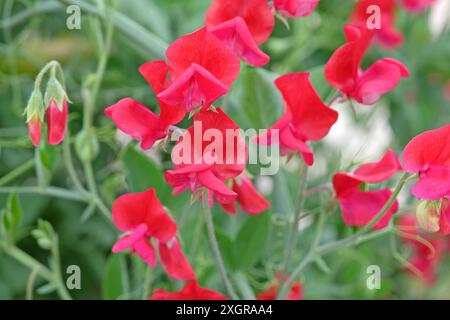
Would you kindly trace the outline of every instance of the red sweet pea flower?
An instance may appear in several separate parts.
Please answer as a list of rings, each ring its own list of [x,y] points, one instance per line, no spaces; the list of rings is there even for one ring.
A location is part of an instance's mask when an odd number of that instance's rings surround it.
[[[325,70],[325,75],[327,80],[332,86],[358,102],[367,105],[371,105],[375,103],[380,99],[381,95],[390,91],[396,87],[402,77],[409,77],[409,70],[399,61],[389,58],[384,58],[377,61],[364,71],[359,68],[365,52],[370,45],[372,37],[372,33],[367,29],[350,25],[346,25],[344,28],[347,43],[336,50],[326,65]]]
[[[436,280],[436,271],[445,250],[446,243],[444,239],[440,238],[434,238],[424,235],[420,235],[417,229],[416,220],[413,214],[407,214],[400,217],[399,225],[406,230],[402,231],[404,235],[402,239],[404,243],[413,249],[413,254],[410,260],[412,267],[406,269],[407,272],[417,277],[428,285],[433,285]],[[417,241],[416,237],[420,236],[425,241]]]
[[[188,188],[193,194],[204,188],[208,190],[209,200],[212,206],[214,196],[221,204],[228,204],[235,200],[238,194],[228,188],[224,181],[237,177],[245,168],[247,156],[247,150],[245,142],[239,132],[239,128],[221,109],[217,108],[196,114],[194,118],[194,123],[186,132],[182,138],[175,146],[172,152],[172,159],[175,169],[166,171],[165,176],[167,183],[174,187],[174,194],[178,194]]]
[[[206,110],[213,102],[226,93],[239,74],[240,63],[238,57],[219,40],[204,27],[190,34],[180,37],[170,45],[166,52],[167,60],[168,60],[170,84],[157,95],[158,99],[164,103],[173,106],[177,106],[182,105],[188,113],[200,106]]]
[[[274,0],[273,4],[274,4],[275,9],[288,17],[294,18],[308,16],[315,9],[318,4],[320,0]]]
[[[31,119],[28,123],[28,129],[30,138],[32,142],[35,147],[39,146],[41,140],[42,130],[42,122],[40,118],[37,115]]]
[[[228,298],[224,295],[217,292],[216,291],[199,286],[196,280],[192,280],[187,282],[184,286],[179,292],[173,293],[163,290],[159,289],[154,292],[153,296],[148,299],[150,300],[227,300]]]
[[[281,277],[281,273],[277,273],[275,277],[275,283],[265,290],[257,295],[257,300],[276,300],[278,292],[280,279]],[[303,298],[303,288],[301,283],[299,282],[294,282],[291,287],[288,295],[285,300],[302,300]]]
[[[413,13],[419,13],[426,9],[428,7],[434,4],[435,0],[401,0],[401,5],[402,5],[404,9]]]
[[[216,26],[240,16],[244,21],[255,41],[257,45],[264,43],[269,37],[273,30],[275,22],[273,14],[267,0],[247,0],[243,1],[237,0],[214,0],[206,13],[206,26],[211,27]]]
[[[182,252],[180,245],[176,237],[177,225],[173,220],[165,211],[157,197],[154,189],[150,189],[144,192],[131,194],[126,194],[118,198],[115,202],[112,209],[113,219],[115,225],[120,231],[128,233],[117,241],[111,250],[115,253],[130,249],[132,253],[136,253],[147,263],[152,267],[156,267],[156,251],[154,246],[158,244],[159,258],[167,274],[176,280],[183,280],[192,279],[196,276],[189,263]]]
[[[395,154],[390,150],[387,152],[379,162],[365,164],[359,167],[353,174],[343,173],[338,173],[334,175],[333,180],[334,189],[341,208],[342,216],[345,224],[352,226],[365,226],[372,220],[385,204],[393,193],[388,189],[373,191],[363,191],[359,189],[363,183],[378,183],[389,179],[398,172],[402,170],[401,166]],[[392,216],[398,209],[398,203],[396,200],[383,217],[372,229],[381,229],[387,226]]]
[[[232,189],[237,195],[236,201],[237,201],[243,211],[253,215],[257,215],[270,208],[270,203],[258,192],[250,179],[244,174],[234,180]],[[237,212],[236,207],[234,202],[227,204],[221,204],[225,211],[232,214],[236,214]]]
[[[279,139],[281,154],[284,155],[292,151],[296,151],[300,152],[307,165],[312,165],[314,160],[313,153],[308,147],[307,141],[319,141],[327,135],[332,125],[337,121],[338,113],[324,104],[313,87],[309,80],[309,73],[291,73],[280,77],[275,80],[275,84],[281,93],[286,107],[285,114],[264,134],[257,137],[258,143],[265,145],[272,145],[278,141],[274,141],[275,130],[279,130]]]
[[[419,180],[413,188],[412,192],[416,197],[428,200],[436,200],[446,196],[450,197],[450,125],[445,126],[437,129],[424,132],[415,137],[408,143],[403,152],[403,164],[406,171],[410,173],[417,173],[419,176]]]
[[[125,98],[104,110],[105,115],[111,118],[119,129],[136,140],[141,142],[141,148],[145,150],[151,148],[157,139],[158,140],[164,138],[167,134],[167,126],[162,122],[160,117],[152,112],[152,111],[142,104],[130,98]]]
[[[270,58],[267,54],[260,50],[245,22],[241,17],[237,17],[207,29],[240,57],[249,64],[253,66],[263,66],[269,62]]]
[[[67,124],[68,110],[67,101],[64,99],[62,103],[61,110],[53,99],[51,102],[46,111],[46,118],[48,129],[48,143],[52,145],[56,145],[60,144],[63,140],[67,129]]]
[[[377,5],[380,9],[380,28],[371,30],[375,33],[375,40],[388,49],[393,49],[399,46],[403,41],[403,36],[395,27],[395,9],[396,7],[395,0],[380,0],[376,1],[370,0],[359,0],[350,18],[351,23],[361,27],[366,28],[372,15],[374,15],[374,11],[367,9],[371,6]]]

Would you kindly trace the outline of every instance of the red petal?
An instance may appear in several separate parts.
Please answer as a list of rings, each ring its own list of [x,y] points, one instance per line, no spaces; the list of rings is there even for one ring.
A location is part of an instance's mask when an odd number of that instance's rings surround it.
[[[343,45],[335,51],[325,66],[325,76],[328,82],[335,88],[347,94],[351,92],[355,86],[360,64],[367,49],[370,46],[373,34],[368,30],[364,28],[350,25],[346,25],[344,29],[347,40],[347,43]]]
[[[195,274],[185,256],[184,255],[177,239],[173,239],[170,245],[166,243],[159,243],[159,249],[160,259],[166,273],[175,280],[187,280],[195,278]]]
[[[48,143],[52,145],[56,145],[60,144],[63,140],[67,129],[67,124],[68,108],[66,100],[63,100],[62,109],[61,111],[58,107],[53,99],[46,111],[46,117],[48,129]]]
[[[261,50],[258,47],[245,22],[241,17],[235,17],[235,18],[210,28],[209,31],[215,35],[219,39],[245,61],[252,66],[262,66],[268,63],[271,58]]]
[[[365,192],[354,189],[353,191],[344,193],[345,194],[338,198],[341,208],[342,216],[345,224],[352,226],[365,226],[375,217],[389,199],[392,193],[389,189],[374,191],[365,191]],[[393,205],[388,210],[381,220],[373,227],[374,230],[381,229],[388,225],[392,216],[398,209],[398,203],[396,200]]]
[[[138,141],[141,141],[141,147],[144,149],[148,149],[152,147],[156,140],[164,138],[166,134],[166,128],[163,127],[160,121],[160,118],[146,107],[133,99],[125,98],[115,104],[105,109],[105,115],[111,118],[119,129],[133,138]]]
[[[397,157],[393,151],[390,148],[383,157],[377,162],[364,164],[357,168],[352,176],[357,179],[364,182],[373,183],[377,183],[382,182],[390,178],[398,172],[402,170],[401,165]]]
[[[332,125],[337,121],[338,113],[334,110],[328,107],[323,103],[309,80],[309,73],[293,73],[282,76],[275,80],[275,84],[282,94],[284,100],[288,111],[292,114],[292,118],[291,122],[296,130],[295,136],[305,141],[311,140],[318,141],[327,135]]]
[[[166,54],[171,68],[170,77],[173,82],[179,77],[193,64],[198,64],[210,73],[227,88],[236,80],[239,74],[240,64],[239,58],[218,39],[204,28],[202,28],[190,34],[180,37],[171,44],[167,50]]]
[[[224,182],[215,176],[210,170],[208,170],[198,173],[197,177],[200,184],[209,190],[213,191],[214,195],[220,203],[224,203],[226,204],[231,202],[235,200],[237,196],[237,194],[226,186]]]
[[[190,112],[199,106],[203,106],[203,108],[208,108],[211,104],[228,91],[227,87],[222,83],[203,67],[195,63],[194,63],[189,67],[165,90],[158,94],[158,99],[169,105],[181,105],[185,107],[186,112]]]
[[[154,189],[150,189],[143,192],[123,195],[116,200],[112,208],[113,220],[117,228],[122,231],[132,231],[141,224],[145,224],[148,228],[147,236],[152,236],[156,238],[160,241],[167,241],[175,236],[177,229],[176,224],[164,210],[164,209],[157,197]]]
[[[150,300],[227,300],[227,297],[213,290],[205,288],[199,286],[196,280],[192,280],[187,282],[184,286],[179,292],[173,293],[160,289],[156,290]]]
[[[256,215],[270,208],[270,203],[258,192],[253,184],[247,176],[243,175],[237,180],[241,180],[239,182],[235,181],[233,185],[233,190],[237,195],[237,201],[241,207],[243,211],[244,211],[250,214]]]
[[[259,45],[265,42],[269,37],[273,30],[275,22],[273,13],[266,0],[247,0],[243,1],[229,0],[214,0],[206,13],[206,19],[205,24],[209,27],[215,26],[232,19],[236,17],[240,17],[244,20],[257,44]]]
[[[139,67],[139,71],[152,88],[155,94],[159,94],[162,91],[167,88],[169,84],[167,78],[170,68],[164,60],[153,61],[147,62],[143,64]]]
[[[274,6],[276,10],[284,14],[288,17],[292,17],[292,18],[308,16],[315,9],[318,4],[320,0],[274,0]]]
[[[139,240],[146,237],[145,236],[146,232],[147,232],[148,228],[145,224],[141,224],[135,228],[131,234],[121,237],[114,245],[112,249],[112,252],[117,253],[133,247],[134,244]]]
[[[435,0],[401,0],[401,4],[403,8],[413,13],[419,13],[435,3]]]
[[[156,254],[155,250],[153,246],[149,241],[145,239],[142,239],[138,241],[133,245],[133,252],[137,253],[144,262],[145,262],[154,268],[155,266],[156,268]]]
[[[359,76],[354,89],[349,95],[361,104],[370,105],[376,103],[379,99],[381,95],[390,91],[397,86],[401,78],[409,76],[408,69],[402,64],[400,62],[393,59],[386,58],[378,61],[373,64]]]
[[[30,138],[32,142],[35,147],[39,146],[41,138],[42,127],[42,123],[40,119],[38,117],[31,119],[28,123],[28,129]]]

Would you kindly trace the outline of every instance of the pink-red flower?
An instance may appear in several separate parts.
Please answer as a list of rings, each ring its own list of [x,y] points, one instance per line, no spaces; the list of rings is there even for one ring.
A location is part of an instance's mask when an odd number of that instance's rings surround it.
[[[404,9],[413,13],[419,13],[426,9],[428,7],[434,4],[435,0],[401,0],[400,2]]]
[[[309,73],[291,73],[280,77],[275,80],[275,85],[281,93],[285,104],[285,112],[281,118],[264,134],[258,136],[256,140],[263,145],[271,145],[279,142],[281,155],[284,155],[292,151],[296,151],[300,153],[307,164],[312,165],[314,161],[313,151],[307,145],[307,141],[318,141],[325,137],[328,133],[333,124],[337,121],[338,113],[324,104],[310,82],[309,77]],[[278,132],[279,141],[275,138]]]
[[[226,296],[213,290],[199,286],[196,280],[189,280],[179,292],[173,293],[160,289],[155,290],[154,294],[150,298],[150,300],[229,300]]]
[[[221,204],[225,211],[229,213],[233,214],[237,213],[235,202],[237,202],[240,206],[243,211],[253,215],[257,215],[270,208],[270,203],[258,192],[250,179],[244,174],[243,174],[233,180],[232,185],[232,189],[237,195],[236,201],[228,204]]]
[[[112,105],[105,109],[105,115],[111,118],[119,129],[136,140],[141,142],[141,148],[145,150],[151,148],[157,140],[164,138],[168,132],[168,126],[161,121],[161,117],[152,112],[152,111],[142,104],[130,98],[125,98]]]
[[[206,20],[205,22],[208,27],[216,26],[240,16],[244,21],[255,41],[259,45],[265,42],[271,34],[275,23],[273,14],[267,0],[247,0],[243,1],[237,0],[214,0],[206,13]]]
[[[361,62],[366,51],[370,45],[373,34],[368,30],[364,28],[351,25],[346,25],[344,28],[347,43],[336,50],[325,66],[325,75],[328,82],[335,88],[360,103],[367,105],[371,105],[375,103],[380,99],[381,95],[387,93],[397,86],[401,78],[409,76],[409,71],[402,63],[394,59],[388,58],[384,58],[373,63],[368,69],[364,71],[360,69]]]
[[[276,10],[281,13],[288,17],[294,18],[307,16],[312,13],[320,1],[321,0],[274,0],[273,4]]]
[[[61,106],[61,110],[57,105],[55,101],[51,100],[50,104],[47,108],[46,113],[46,118],[48,130],[48,134],[47,139],[49,144],[56,145],[60,144],[63,140],[65,136],[67,129],[67,124],[68,110],[67,101],[64,99]]]
[[[215,197],[219,203],[228,204],[234,201],[238,195],[227,186],[226,181],[239,176],[245,168],[247,159],[247,148],[244,140],[239,132],[239,128],[219,107],[214,110],[208,110],[194,115],[194,124],[186,131],[181,140],[177,143],[172,151],[172,159],[175,169],[166,171],[165,177],[168,184],[174,187],[174,194],[178,194],[187,189],[194,193],[203,190],[207,190],[211,206]]]
[[[376,42],[389,49],[393,49],[399,46],[403,41],[403,36],[395,27],[395,18],[396,0],[380,0],[376,1],[370,0],[359,0],[350,18],[352,24],[365,28],[370,24],[374,23],[373,30],[371,30],[375,35]],[[377,16],[378,12],[370,9],[375,7],[379,8],[379,16]],[[380,26],[376,26],[376,19],[379,19]],[[375,19],[374,22],[370,20]]]
[[[350,226],[365,226],[373,219],[386,203],[392,194],[391,190],[386,189],[371,191],[373,190],[365,191],[360,188],[366,183],[379,183],[389,179],[398,172],[402,170],[401,166],[395,154],[390,149],[378,162],[361,165],[353,174],[345,173],[338,173],[333,176],[333,185],[336,195],[336,197],[339,202],[344,223]],[[396,200],[382,218],[375,225],[372,229],[380,229],[387,226],[392,216],[398,209],[398,203]]]
[[[121,231],[127,233],[116,242],[112,249],[115,253],[130,249],[132,253],[136,253],[147,263],[152,267],[156,266],[158,252],[160,262],[169,276],[176,280],[185,280],[192,279],[196,276],[189,263],[183,253],[176,235],[177,231],[177,226],[174,220],[168,215],[157,197],[154,189],[150,189],[144,192],[123,195],[116,200],[112,208],[113,220],[116,227]]]
[[[425,283],[432,286],[436,280],[436,272],[445,250],[446,244],[444,239],[440,238],[434,238],[419,233],[417,229],[417,223],[413,214],[406,214],[401,217],[399,221],[399,225],[401,229],[405,229],[401,232],[402,236],[402,241],[407,245],[412,248],[413,252],[412,256],[410,260],[411,267],[405,269],[407,272],[417,277]],[[422,241],[418,241],[419,235]]]
[[[267,1],[263,0],[248,0],[244,1],[232,0],[214,0],[207,11],[205,23],[209,31],[222,41],[247,63],[254,66],[262,66],[268,63],[271,58],[266,54],[257,47],[266,41],[272,32],[274,25],[274,18]]]
[[[410,173],[417,173],[419,176],[419,180],[413,188],[412,192],[416,197],[428,200],[437,200],[450,195],[450,124],[437,129],[424,132],[416,136],[408,143],[403,152],[403,165],[406,171]]]
[[[226,93],[239,74],[240,62],[237,56],[218,39],[205,28],[201,28],[193,33],[180,37],[171,44],[166,51],[167,65],[158,60],[155,65],[141,67],[140,71],[151,84],[157,94],[158,101],[170,106],[182,106],[188,113],[198,108],[207,109],[213,102]],[[150,71],[144,70],[150,66]],[[164,81],[167,75],[168,81]]]

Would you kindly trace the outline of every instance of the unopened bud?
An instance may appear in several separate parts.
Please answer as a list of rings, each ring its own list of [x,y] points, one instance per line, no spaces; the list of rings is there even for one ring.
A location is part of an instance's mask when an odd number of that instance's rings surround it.
[[[435,233],[439,231],[440,227],[439,223],[440,215],[438,210],[433,203],[427,201],[423,201],[416,207],[416,215],[419,226],[426,232]]]
[[[28,125],[29,135],[31,139],[34,146],[38,146],[40,142],[41,138],[42,126],[44,115],[44,107],[42,94],[39,89],[35,89],[32,93],[29,99],[26,109],[25,108],[26,121]]]
[[[61,84],[56,78],[55,76],[51,76],[47,84],[47,86],[45,94],[45,105],[47,108],[51,105],[52,101],[54,101],[59,110],[62,111],[64,102],[70,101],[69,100],[65,90]]]
[[[75,146],[78,157],[83,161],[91,161],[96,158],[99,152],[99,143],[97,138],[95,134],[92,130],[82,130],[78,135],[75,142]]]

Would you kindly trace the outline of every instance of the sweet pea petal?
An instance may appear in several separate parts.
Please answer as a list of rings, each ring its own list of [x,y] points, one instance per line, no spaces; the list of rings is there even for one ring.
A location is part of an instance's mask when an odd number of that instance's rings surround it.
[[[186,258],[183,253],[178,240],[174,238],[170,243],[159,243],[159,252],[161,263],[169,276],[176,280],[187,280],[195,278],[195,274]]]

